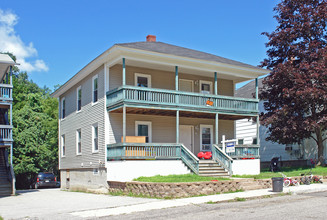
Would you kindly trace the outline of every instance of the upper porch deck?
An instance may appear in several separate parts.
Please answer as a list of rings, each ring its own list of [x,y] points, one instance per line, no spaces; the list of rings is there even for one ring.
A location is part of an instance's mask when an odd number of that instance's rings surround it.
[[[107,107],[108,111],[112,111],[123,106],[131,107],[156,109],[177,110],[197,112],[242,115],[254,116],[258,114],[258,99],[247,99],[235,97],[209,94],[197,93],[163,89],[151,88],[146,88],[126,85],[107,92]]]

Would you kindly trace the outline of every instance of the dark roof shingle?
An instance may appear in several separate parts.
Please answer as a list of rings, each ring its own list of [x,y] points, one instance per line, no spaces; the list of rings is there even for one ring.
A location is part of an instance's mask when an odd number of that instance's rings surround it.
[[[114,44],[116,45],[124,47],[149,51],[173,55],[186,57],[204,60],[208,61],[212,61],[222,63],[233,65],[237,66],[251,68],[259,69],[263,70],[261,68],[240,62],[229,59],[211,54],[195,50],[177,46],[161,42],[135,42],[131,43],[126,43]]]

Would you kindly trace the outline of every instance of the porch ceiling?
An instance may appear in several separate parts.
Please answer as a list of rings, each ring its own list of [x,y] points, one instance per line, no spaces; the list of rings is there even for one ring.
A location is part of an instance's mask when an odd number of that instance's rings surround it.
[[[127,107],[126,109],[126,113],[129,114],[138,114],[149,115],[170,116],[175,117],[176,115],[176,111],[172,110],[153,109],[141,108],[137,108]],[[193,112],[189,111],[180,111],[180,117],[196,118],[215,119],[215,114],[213,113]],[[237,120],[247,118],[251,118],[251,116],[233,115],[223,114],[219,113],[219,119],[224,120]],[[123,112],[123,108],[119,108],[109,112],[117,113],[121,113]]]

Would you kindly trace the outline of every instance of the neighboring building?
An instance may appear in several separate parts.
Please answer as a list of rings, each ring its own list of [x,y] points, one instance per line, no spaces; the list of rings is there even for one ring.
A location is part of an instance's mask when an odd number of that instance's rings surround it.
[[[93,60],[61,87],[52,95],[59,99],[59,168],[61,172],[61,183],[63,188],[85,188],[108,187],[107,181],[126,181],[141,176],[176,174],[193,172],[202,175],[225,175],[245,172],[243,162],[251,164],[246,168],[251,172],[258,173],[258,146],[236,146],[236,151],[228,154],[235,159],[231,168],[231,159],[218,147],[224,134],[227,139],[235,139],[234,120],[258,116],[258,99],[234,98],[234,84],[256,78],[267,73],[267,71],[253,66],[206,53],[155,41],[156,37],[150,34],[145,42],[116,44]],[[199,161],[196,156],[201,151],[213,151],[213,167],[220,163],[224,171],[218,168],[214,170],[205,168],[210,165]],[[236,160],[240,158],[255,158],[252,160]],[[251,166],[256,168],[251,171]]]
[[[12,93],[13,88],[12,81],[12,67],[17,64],[12,60],[10,56],[6,54],[0,54],[0,118],[0,196],[15,195],[15,177],[12,164],[13,147],[12,126],[12,100],[13,102]],[[9,157],[9,152],[10,154],[10,160]]]
[[[259,130],[260,136],[260,157],[263,168],[269,166],[271,159],[275,157],[279,157],[282,162],[284,166],[301,165],[306,165],[308,160],[317,158],[316,145],[314,141],[309,139],[304,140],[301,144],[294,144],[284,145],[276,143],[269,141],[265,141],[268,136],[268,128],[264,126],[260,126]],[[250,144],[257,143],[257,137],[256,129],[257,123],[252,117],[247,119],[241,119],[236,121],[236,137],[239,141],[245,144]],[[236,90],[235,96],[243,98],[253,98],[255,95],[255,81],[251,81],[242,87]],[[259,106],[259,112],[264,112],[264,101],[260,99]],[[263,86],[262,82],[265,78],[260,78],[258,81],[259,94],[260,90]]]

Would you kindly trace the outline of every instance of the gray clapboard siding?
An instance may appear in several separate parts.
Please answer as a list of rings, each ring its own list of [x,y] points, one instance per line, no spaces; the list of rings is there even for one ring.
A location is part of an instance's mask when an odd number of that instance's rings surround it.
[[[66,119],[60,120],[60,136],[65,134],[66,156],[64,157],[60,157],[60,169],[88,168],[97,167],[99,166],[99,161],[105,163],[105,148],[104,125],[104,108],[105,104],[104,81],[104,74],[103,65],[95,71],[61,96],[61,98],[65,97],[66,103]],[[92,153],[92,125],[98,124],[98,139],[99,153]],[[92,77],[96,75],[98,73],[98,102],[95,104],[92,103]],[[82,155],[76,155],[76,133],[77,129],[81,129],[81,135]],[[77,96],[76,89],[81,85],[82,93],[82,108],[80,112],[76,112],[77,106]]]

